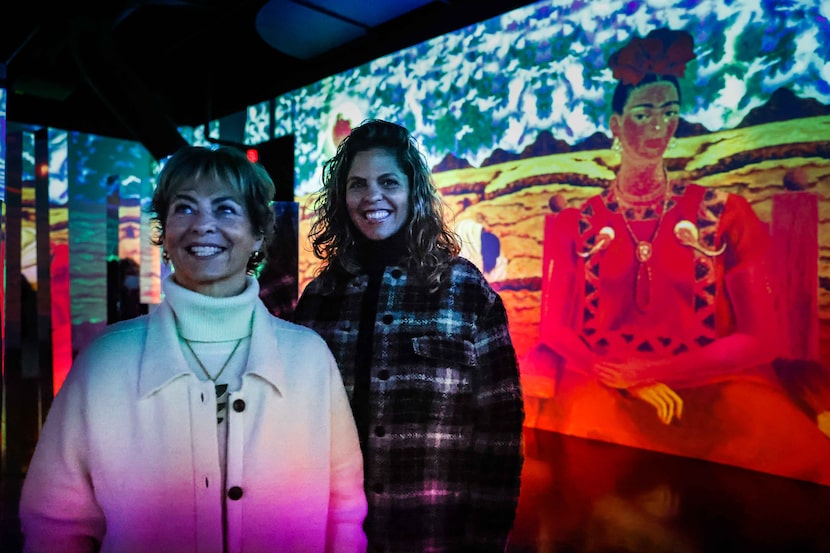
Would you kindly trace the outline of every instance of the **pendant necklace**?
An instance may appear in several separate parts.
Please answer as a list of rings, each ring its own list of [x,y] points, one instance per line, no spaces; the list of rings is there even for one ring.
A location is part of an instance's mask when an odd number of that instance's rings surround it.
[[[226,368],[241,344],[242,338],[238,339],[230,354],[220,369],[215,376],[211,376],[193,349],[188,339],[182,339],[207,378],[215,384],[218,378],[219,378]]]
[[[216,380],[221,376],[236,352],[242,342],[242,338],[238,339],[231,352],[222,366],[215,376],[211,376],[187,339],[182,339],[206,377],[214,383],[216,392],[217,406],[217,423],[221,424],[225,417],[225,409],[227,405],[227,398],[225,397],[228,388],[228,384],[216,384]]]
[[[663,198],[662,209],[658,217],[656,226],[649,240],[642,240],[636,235],[625,214],[626,209],[621,205],[620,216],[635,245],[634,254],[638,263],[635,287],[635,303],[640,311],[645,312],[650,304],[652,274],[651,267],[649,262],[653,254],[653,245],[658,235],[663,219],[668,208],[669,198],[669,182],[667,173],[664,168],[665,181],[666,181]],[[617,191],[617,196],[622,198],[618,182]]]

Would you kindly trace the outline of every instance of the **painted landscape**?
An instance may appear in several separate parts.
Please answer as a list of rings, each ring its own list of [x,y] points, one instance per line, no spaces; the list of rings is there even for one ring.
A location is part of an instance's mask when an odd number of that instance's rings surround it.
[[[449,155],[435,168],[434,181],[457,218],[477,218],[501,239],[502,254],[509,260],[507,278],[493,284],[502,296],[507,307],[514,344],[520,358],[537,341],[540,312],[544,221],[547,214],[566,205],[574,207],[611,184],[619,155],[609,149],[610,137],[598,134],[573,147],[542,132],[535,143],[520,153],[497,151],[479,167],[472,167],[463,160]],[[830,367],[830,109],[812,99],[799,99],[783,88],[773,95],[765,105],[750,112],[741,124],[733,129],[710,133],[698,125],[681,124],[675,146],[667,153],[667,167],[671,178],[684,179],[746,196],[763,222],[770,222],[772,199],[777,194],[809,193],[818,195],[819,280],[817,293],[822,334],[821,361]],[[299,277],[301,290],[312,276],[316,265],[307,243],[303,242],[311,224],[313,195],[296,198],[300,205],[300,248]]]

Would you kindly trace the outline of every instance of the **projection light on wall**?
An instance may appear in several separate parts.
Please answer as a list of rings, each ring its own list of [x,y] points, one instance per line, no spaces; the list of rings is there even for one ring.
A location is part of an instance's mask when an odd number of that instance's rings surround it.
[[[364,0],[306,0],[301,2],[289,0],[268,0],[256,16],[256,29],[265,42],[275,49],[299,59],[310,59],[361,37],[373,28],[434,1],[430,0],[397,0],[393,2],[374,2],[369,10]],[[316,29],[311,34],[308,29]]]

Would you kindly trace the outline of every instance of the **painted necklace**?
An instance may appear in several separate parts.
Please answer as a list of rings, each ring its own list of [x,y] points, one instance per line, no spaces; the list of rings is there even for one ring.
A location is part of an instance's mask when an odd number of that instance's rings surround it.
[[[642,240],[636,235],[626,215],[627,208],[620,205],[620,215],[627,230],[635,246],[634,255],[638,263],[635,285],[635,304],[641,312],[645,312],[650,305],[651,295],[652,270],[649,262],[653,254],[654,243],[657,237],[669,204],[669,181],[667,173],[664,168],[665,184],[662,206],[656,225],[650,239]],[[621,200],[623,195],[619,191],[619,184],[617,183],[617,195]]]

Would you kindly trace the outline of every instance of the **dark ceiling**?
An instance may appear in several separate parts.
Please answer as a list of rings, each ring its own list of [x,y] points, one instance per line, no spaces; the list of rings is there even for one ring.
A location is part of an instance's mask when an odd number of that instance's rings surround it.
[[[78,131],[142,142],[157,157],[170,152],[181,142],[176,126],[195,126],[244,110],[247,106],[264,101],[387,54],[531,3],[527,0],[232,0],[111,0],[47,2],[24,0],[5,12],[0,21],[0,77],[5,64],[8,93],[7,116],[10,122]]]

